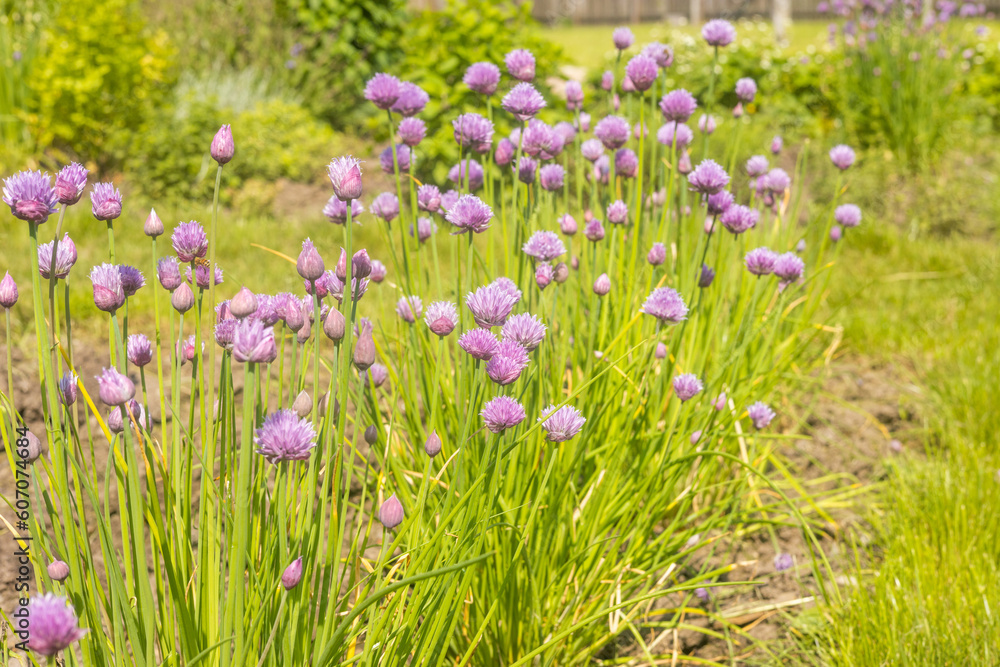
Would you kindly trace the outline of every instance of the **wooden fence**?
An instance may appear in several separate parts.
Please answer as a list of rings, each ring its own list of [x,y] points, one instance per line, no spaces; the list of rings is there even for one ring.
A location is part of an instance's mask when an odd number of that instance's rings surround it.
[[[693,6],[696,13],[700,4],[701,19],[708,19],[718,17],[735,18],[758,15],[766,17],[771,16],[772,0],[534,0],[533,14],[539,21],[547,22],[570,21],[576,23],[634,23],[644,21],[659,21],[691,18]],[[791,0],[792,19],[810,19],[823,17],[816,10],[817,0]]]

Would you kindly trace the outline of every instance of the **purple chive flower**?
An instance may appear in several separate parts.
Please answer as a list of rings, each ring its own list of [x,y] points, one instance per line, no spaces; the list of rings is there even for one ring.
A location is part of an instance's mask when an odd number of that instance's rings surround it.
[[[682,402],[686,402],[701,392],[704,387],[703,383],[696,375],[689,373],[685,373],[676,376],[673,380],[673,385],[674,391],[677,396]]]
[[[434,213],[438,212],[441,205],[441,193],[437,186],[426,184],[419,187],[417,194],[418,208],[423,211]]]
[[[225,319],[218,322],[214,329],[215,340],[219,346],[227,350],[231,351],[235,331],[238,325],[238,321],[234,319]]]
[[[298,416],[293,410],[283,409],[270,414],[265,418],[261,427],[255,431],[254,441],[257,446],[256,453],[261,454],[269,463],[274,464],[287,461],[300,461],[307,460],[316,444],[317,435],[312,424],[307,420]]]
[[[713,406],[716,411],[720,411],[724,409],[726,404],[727,397],[724,391],[717,398],[713,403]]]
[[[398,164],[399,173],[408,173],[410,169],[410,158],[411,152],[409,147],[404,144],[397,144],[395,154],[395,163],[394,164],[393,147],[391,146],[386,147],[379,156],[380,165],[384,173],[391,175],[395,173],[395,168]]]
[[[710,598],[710,593],[708,589],[704,587],[699,587],[693,590],[696,597],[703,601],[708,601]]]
[[[560,138],[548,124],[536,119],[531,119],[521,136],[522,151],[529,156],[547,159],[553,158],[557,148],[561,150]]]
[[[467,179],[467,185],[469,190],[474,191],[478,190],[483,186],[484,180],[484,171],[479,162],[473,159],[463,159],[449,170],[448,176],[449,180],[461,189],[465,188]]]
[[[503,99],[501,105],[504,110],[510,113],[522,122],[526,122],[540,111],[546,104],[544,99],[530,83],[518,83]]]
[[[692,167],[689,154],[687,151],[683,151],[680,156],[678,162],[678,172],[683,175],[686,175],[692,172]]]
[[[501,336],[504,341],[511,340],[516,342],[529,352],[537,349],[545,337],[546,327],[538,316],[524,313],[510,317],[504,325],[501,331]]]
[[[485,403],[480,413],[488,430],[495,434],[502,434],[505,430],[515,427],[525,419],[526,415],[523,407],[514,399],[508,396],[499,396]]]
[[[372,260],[371,267],[371,273],[369,278],[372,282],[381,283],[386,276],[387,270],[383,263],[378,260]]]
[[[752,250],[747,253],[744,260],[747,270],[751,273],[758,276],[767,275],[773,272],[774,267],[777,257],[777,253],[765,247],[760,247]]]
[[[548,191],[556,191],[563,188],[565,172],[564,168],[560,165],[556,164],[548,164],[541,167],[539,171],[539,178],[542,188]]]
[[[633,57],[626,66],[626,73],[628,77],[639,92],[644,92],[650,88],[656,80],[658,76],[658,66],[655,60],[646,55],[641,54]]]
[[[391,107],[391,110],[405,117],[411,117],[421,112],[425,107],[429,100],[429,95],[419,86],[411,82],[401,82],[399,85],[399,94],[396,100]]]
[[[58,200],[56,190],[52,187],[48,173],[39,171],[22,171],[4,180],[3,189],[3,200],[10,208],[12,213],[16,218],[37,224],[43,224],[52,213],[56,212]]]
[[[835,243],[839,241],[842,238],[843,232],[842,228],[838,225],[833,225],[830,231],[830,239]]]
[[[452,333],[459,321],[459,316],[455,304],[447,301],[437,301],[430,304],[427,309],[424,320],[428,327],[432,332],[440,337],[444,337]]]
[[[457,202],[460,196],[457,190],[451,189],[441,195],[441,200],[440,211],[446,212],[452,208]]]
[[[525,49],[516,49],[505,55],[505,64],[510,75],[516,79],[523,82],[530,82],[534,79],[536,66],[535,59],[532,53]]]
[[[166,256],[157,261],[157,274],[159,281],[164,288],[171,292],[178,288],[183,282],[176,257]]]
[[[376,196],[369,207],[369,211],[373,214],[389,223],[399,215],[400,211],[400,206],[398,198],[395,194],[388,192],[384,192]]]
[[[674,289],[667,287],[661,287],[653,290],[647,298],[640,312],[651,315],[665,324],[676,324],[686,319],[688,309],[679,293]]]
[[[233,335],[233,358],[239,362],[262,363],[269,363],[277,358],[277,352],[273,329],[257,318],[247,318],[238,322]]]
[[[615,154],[615,168],[616,174],[625,178],[635,178],[638,174],[638,158],[633,150],[626,148],[618,150]]]
[[[498,350],[500,342],[494,334],[487,329],[479,328],[468,330],[459,337],[458,344],[464,351],[474,358],[481,361],[489,361]]]
[[[346,224],[347,220],[347,203],[333,195],[328,201],[323,210],[324,215],[334,224]],[[362,204],[356,199],[351,200],[351,216],[352,220],[356,220],[359,215],[364,211]]]
[[[688,176],[688,180],[692,190],[708,195],[716,193],[720,191],[728,185],[730,178],[724,169],[717,163],[709,158],[700,162]]]
[[[635,39],[631,29],[625,26],[614,29],[612,36],[612,40],[615,46],[619,51],[623,51],[629,48],[634,43]]]
[[[210,288],[209,277],[209,268],[205,265],[199,265],[195,267],[194,276],[194,284],[202,290],[206,290]],[[214,284],[218,285],[223,283],[223,272],[221,268],[216,265],[214,273]],[[185,272],[186,280],[190,283],[192,280],[192,272],[189,266]],[[127,290],[125,295],[129,296]]]
[[[505,166],[511,163],[516,153],[516,146],[508,139],[504,138],[499,141],[494,153],[494,161],[500,166]]]
[[[91,194],[92,206],[92,211],[95,218],[99,220],[106,221],[114,220],[120,216],[122,211],[122,196],[119,190],[115,188],[113,184],[109,183],[96,183],[93,187]]]
[[[58,385],[58,390],[60,401],[67,406],[72,405],[77,400],[78,394],[78,385],[77,387],[78,376],[70,371],[66,371],[60,379]]]
[[[606,91],[611,91],[614,86],[614,76],[613,72],[609,71],[605,71],[602,76],[601,83],[601,88]]]
[[[733,25],[728,21],[721,19],[714,19],[704,25],[701,33],[703,38],[710,45],[716,47],[725,47],[732,43],[736,38],[736,31]]]
[[[790,569],[794,563],[792,555],[788,553],[779,553],[774,558],[774,567],[777,572],[781,572]]]
[[[424,243],[437,231],[437,226],[429,217],[420,217],[417,219],[416,230],[416,235],[420,243]],[[414,232],[412,224],[410,230],[410,235],[412,236]]]
[[[595,136],[600,140],[604,147],[610,150],[616,150],[622,147],[628,141],[630,133],[630,127],[628,122],[623,118],[613,115],[609,115],[599,121],[595,127],[594,132]]]
[[[591,162],[594,162],[604,154],[604,147],[599,139],[588,139],[581,144],[581,152],[584,158]]]
[[[151,208],[150,212],[144,224],[143,230],[145,235],[152,238],[156,238],[160,236],[164,233],[164,227],[162,222],[156,213],[154,209]]]
[[[755,428],[759,430],[765,428],[769,425],[776,415],[774,411],[769,406],[762,402],[758,401],[748,407],[748,415],[753,423]]]
[[[67,233],[58,244],[55,269],[55,278],[62,279],[67,277],[70,270],[77,260],[77,248]],[[39,273],[43,279],[49,280],[52,259],[53,241],[38,246],[38,253]]]
[[[658,42],[653,42],[646,45],[642,52],[647,56],[653,59],[659,68],[666,69],[672,65],[674,56],[672,49],[668,46]]]
[[[698,284],[699,288],[708,288],[712,283],[715,276],[715,271],[704,263],[702,265],[699,276]]]
[[[401,90],[401,82],[394,76],[384,73],[377,73],[368,81],[364,90],[364,95],[365,99],[373,103],[381,110],[390,110],[400,96]],[[347,199],[345,196],[341,199]]]
[[[401,142],[407,146],[414,147],[420,144],[426,135],[426,126],[423,120],[413,117],[408,117],[401,120],[397,128],[397,133]]]
[[[93,293],[95,304],[100,310],[110,313],[116,312],[125,302],[125,294],[122,284],[121,274],[118,266],[106,263],[93,267],[90,276],[93,286]]]
[[[494,131],[493,125],[487,118],[475,113],[466,113],[460,115],[452,121],[455,141],[460,146],[480,154],[488,152],[490,148]]]
[[[500,342],[495,353],[487,363],[486,370],[489,377],[500,386],[511,384],[519,378],[521,373],[529,364],[528,352],[520,343],[511,339],[505,339]]]
[[[27,621],[27,645],[31,652],[41,656],[53,657],[84,637],[89,630],[79,628],[76,613],[67,598],[50,593],[39,596],[32,596],[21,617]]]
[[[665,344],[659,341],[655,350],[654,356],[658,359],[662,359],[666,358],[668,352],[667,348]]]
[[[517,287],[516,283],[507,277],[501,276],[493,281],[492,285],[513,297],[518,303],[522,296],[522,292]]]
[[[855,162],[855,151],[848,146],[842,144],[833,147],[829,152],[829,156],[834,165],[842,171],[847,169]]]
[[[126,297],[133,296],[139,289],[145,285],[144,278],[141,272],[136,268],[126,265],[119,265],[118,268],[121,280],[122,289]]]
[[[716,122],[714,116],[707,114],[702,114],[699,119],[698,124],[699,131],[705,134],[711,135],[716,130]]]
[[[474,293],[469,293],[466,297],[466,305],[472,313],[477,325],[483,328],[491,328],[495,326],[501,326],[505,323],[513,308],[519,300],[519,295],[515,296],[504,286],[495,282],[477,289]]]
[[[179,223],[172,234],[172,246],[181,262],[186,263],[191,262],[198,258],[203,258],[207,254],[208,246],[208,238],[202,226],[196,220],[185,223]]]
[[[572,236],[576,234],[578,230],[578,226],[576,220],[568,213],[561,216],[558,220],[561,232],[565,235]]]
[[[674,145],[675,141],[678,148],[683,148],[689,145],[693,139],[693,132],[686,124],[670,121],[660,127],[657,133],[657,140],[662,144],[669,147]]]
[[[664,244],[660,242],[655,242],[652,246],[647,255],[647,259],[648,263],[654,266],[662,265],[665,261],[667,252]]]
[[[762,184],[765,190],[775,194],[780,194],[785,192],[790,187],[791,179],[783,169],[777,168],[773,168],[763,178]]]
[[[668,121],[672,121],[682,123],[686,122],[693,114],[697,108],[697,102],[692,94],[684,89],[677,89],[667,93],[662,97],[659,105],[664,118]]]
[[[580,82],[573,80],[568,80],[565,87],[565,91],[567,103],[567,110],[574,111],[582,109],[584,98],[583,90]]]
[[[401,297],[398,301],[396,307],[396,311],[400,318],[406,322],[412,324],[422,316],[422,300],[417,296],[411,296],[409,297]]]
[[[492,209],[475,195],[468,194],[461,196],[458,200],[448,211],[445,217],[451,224],[457,228],[456,234],[469,233],[481,233],[488,229],[493,215]]]
[[[432,430],[425,442],[424,446],[424,450],[427,455],[432,458],[436,457],[441,452],[442,446],[442,442],[440,437],[435,430]]]
[[[861,209],[857,206],[853,204],[845,204],[838,206],[835,210],[834,215],[836,222],[846,228],[851,228],[856,227],[860,224],[862,216]]]
[[[578,434],[586,421],[581,412],[574,407],[568,405],[556,410],[555,405],[551,405],[544,410],[538,421],[542,422],[542,428],[547,432],[547,440],[554,442],[562,442],[570,440]]]
[[[391,530],[399,526],[404,521],[404,511],[402,506],[396,495],[394,494],[383,502],[379,510],[379,520],[387,530]]]
[[[606,213],[608,221],[612,224],[623,224],[627,222],[628,218],[628,206],[621,200],[617,200],[608,205]]]
[[[300,556],[285,568],[282,574],[281,579],[282,586],[289,591],[295,588],[300,582],[302,578],[303,568],[303,558]]]
[[[303,241],[301,250],[296,263],[297,272],[306,281],[312,282],[317,281],[322,277],[325,271],[325,265],[323,260],[319,253],[308,237]]]
[[[538,164],[535,160],[527,156],[522,156],[518,165],[517,172],[517,177],[522,183],[529,184],[534,182],[536,172]]]
[[[543,290],[554,280],[555,276],[554,268],[548,263],[541,263],[536,266],[535,273],[535,281],[539,288]]]
[[[61,204],[72,205],[78,202],[81,198],[87,182],[88,170],[81,164],[74,162],[65,167],[57,173],[54,188],[57,199]]]
[[[745,168],[748,176],[752,178],[758,178],[766,174],[769,167],[768,159],[762,155],[755,155],[748,159],[746,163]]]
[[[720,215],[720,221],[725,228],[735,235],[740,234],[756,226],[759,219],[759,211],[747,207],[743,205],[732,205]]]
[[[135,393],[135,385],[127,376],[120,373],[115,368],[105,368],[97,378],[99,383],[99,395],[102,402],[109,406],[121,406],[134,397]]]
[[[193,307],[194,303],[194,294],[188,283],[182,281],[181,285],[172,292],[171,299],[171,305],[180,313],[185,313]]]
[[[772,140],[770,148],[772,154],[776,155],[780,154],[783,147],[783,141],[781,136],[775,136]]]
[[[734,203],[734,198],[731,192],[725,190],[709,195],[706,199],[707,213],[711,216],[716,216],[720,215],[730,208]]]
[[[526,243],[522,247],[523,252],[529,256],[539,261],[548,262],[566,253],[566,248],[556,233],[549,231],[540,231],[533,234]]]
[[[258,309],[260,305],[256,295],[251,292],[247,287],[243,286],[228,304],[228,314],[236,318],[241,319],[253,315]]]
[[[787,252],[777,256],[773,268],[773,273],[785,283],[791,283],[797,281],[802,275],[804,271],[804,262],[795,252]]]
[[[607,273],[603,273],[593,282],[593,292],[599,297],[605,296],[610,292],[611,286],[610,278]]]
[[[142,334],[133,334],[128,336],[127,341],[127,356],[129,361],[135,366],[142,367],[150,363],[152,360],[153,353],[151,344],[148,338]]]
[[[328,174],[337,198],[345,202],[358,199],[362,193],[362,175],[360,167],[360,161],[351,156],[342,156],[333,159],[328,167]]]
[[[487,96],[492,96],[496,91],[501,75],[500,69],[492,63],[486,62],[478,62],[469,66],[464,74],[463,81],[465,85],[475,92]]]
[[[753,78],[744,77],[737,80],[735,87],[735,92],[738,99],[744,103],[751,103],[754,99],[757,92],[757,85]]]
[[[591,241],[596,243],[604,239],[605,235],[605,231],[601,221],[597,219],[593,219],[586,224],[584,230],[584,235]]]

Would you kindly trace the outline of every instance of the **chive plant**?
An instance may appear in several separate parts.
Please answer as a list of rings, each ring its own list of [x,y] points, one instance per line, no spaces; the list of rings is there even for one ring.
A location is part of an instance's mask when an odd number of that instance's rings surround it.
[[[91,270],[94,302],[108,320],[108,347],[96,397],[77,378],[69,301],[53,298],[77,259],[60,235],[65,208],[79,201],[87,175],[71,164],[55,180],[30,170],[6,178],[3,197],[32,240],[31,288],[45,438],[29,437],[7,383],[2,436],[14,474],[32,472],[22,534],[37,568],[26,612],[7,616],[35,659],[86,665],[468,665],[584,664],[620,634],[630,633],[651,657],[642,630],[684,628],[684,615],[736,567],[726,560],[727,537],[786,523],[802,527],[822,584],[825,564],[802,508],[762,472],[782,445],[772,426],[780,392],[805,390],[793,378],[815,361],[825,331],[817,315],[842,233],[860,221],[860,211],[841,200],[842,179],[827,211],[807,221],[800,209],[810,156],[799,153],[793,178],[750,148],[694,135],[686,124],[700,105],[686,90],[666,90],[669,48],[657,44],[625,65],[625,110],[615,112],[616,97],[570,85],[565,120],[552,127],[537,117],[548,102],[533,86],[534,56],[523,50],[508,55],[509,82],[488,62],[471,66],[465,80],[483,99],[487,115],[459,114],[453,132],[464,154],[446,191],[417,179],[426,94],[389,74],[376,74],[364,92],[402,139],[381,156],[394,190],[368,198],[359,160],[342,155],[328,165],[333,196],[324,211],[335,224],[283,267],[301,278],[302,292],[269,294],[266,284],[227,292],[214,256],[225,164],[239,158],[229,125],[210,144],[218,169],[209,231],[196,221],[178,223],[164,249],[162,223],[153,211],[147,220],[150,286],[139,269],[115,264],[114,226],[122,199],[110,183],[94,186],[94,215],[108,224],[108,261]],[[140,289],[157,291],[152,333],[130,328],[129,299]],[[517,123],[513,136],[494,138],[494,95]],[[382,246],[359,250],[352,234],[358,221],[381,230]],[[732,27],[713,22],[709,43],[716,51],[732,41]],[[0,283],[0,301],[8,314],[18,297],[10,275]],[[52,246],[38,246],[39,231],[56,212],[60,216]],[[854,153],[840,146],[830,155],[844,178]],[[20,484],[2,497],[13,511],[23,507]],[[666,124],[646,138],[658,106]],[[739,98],[752,100],[756,87],[743,79]],[[107,452],[106,473],[97,475],[98,450]],[[46,305],[40,277],[50,280]],[[701,110],[715,112],[712,94]]]

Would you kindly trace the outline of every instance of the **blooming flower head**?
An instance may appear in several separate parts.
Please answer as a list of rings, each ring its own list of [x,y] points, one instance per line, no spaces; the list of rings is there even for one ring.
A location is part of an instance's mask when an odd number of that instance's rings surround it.
[[[715,276],[715,270],[703,263],[700,271],[698,283],[699,288],[708,288],[712,283]]]
[[[614,73],[609,70],[603,73],[601,81],[601,88],[606,91],[611,91],[614,86]]]
[[[621,200],[617,200],[609,204],[606,212],[608,221],[613,224],[624,224],[628,219],[628,206]]]
[[[732,43],[736,38],[736,31],[734,26],[728,21],[721,19],[714,19],[704,25],[701,33],[703,38],[709,45],[717,47],[725,47]]]
[[[196,286],[203,290],[209,289],[210,285],[209,278],[210,272],[206,263],[197,265],[193,274],[191,268],[187,267],[185,271],[186,280],[190,283],[193,275]],[[220,267],[216,266],[213,275],[214,284],[217,285],[224,283],[223,275],[223,271]],[[125,295],[131,296],[127,289]]]
[[[615,154],[615,171],[617,175],[626,178],[635,178],[638,174],[638,158],[634,151],[628,148],[621,148]]]
[[[647,255],[647,259],[648,263],[654,266],[659,266],[665,262],[667,253],[665,245],[660,242],[655,242],[652,246]]]
[[[522,135],[522,151],[529,156],[548,159],[561,149],[561,136],[557,135],[551,126],[537,119],[531,119]]]
[[[416,234],[419,242],[422,243],[426,242],[437,231],[437,226],[429,217],[420,217],[417,219],[416,230]],[[411,227],[410,233],[412,237],[414,231],[412,225]]]
[[[609,115],[599,121],[595,127],[594,132],[595,136],[600,140],[604,147],[610,150],[616,150],[622,147],[629,140],[630,128],[629,123],[623,118],[613,115]]]
[[[502,434],[505,430],[515,427],[525,419],[525,410],[515,399],[508,396],[498,396],[485,403],[480,413],[488,430],[495,434]]]
[[[625,26],[615,28],[611,37],[616,49],[623,51],[629,48],[634,43],[635,39],[631,29]]]
[[[418,85],[408,81],[400,82],[399,89],[399,94],[395,102],[391,107],[391,110],[405,117],[411,117],[422,111],[425,107],[429,100],[429,95]]]
[[[855,162],[855,151],[848,146],[842,144],[833,147],[829,152],[829,156],[834,165],[841,170],[846,170]]]
[[[509,139],[505,138],[499,141],[494,153],[494,159],[497,165],[501,166],[505,166],[511,163],[515,156],[516,152],[516,147]]]
[[[331,181],[336,197],[343,201],[356,200],[362,195],[362,173],[360,167],[360,161],[351,156],[340,156],[332,160],[328,167],[328,175]]]
[[[704,386],[702,382],[696,375],[689,373],[685,373],[676,376],[673,380],[673,384],[674,392],[682,402],[686,402],[695,396],[703,390]]]
[[[777,155],[780,153],[783,147],[783,141],[781,136],[775,136],[772,140],[770,148],[772,154]]]
[[[240,321],[233,335],[233,358],[239,362],[262,363],[269,363],[277,358],[277,352],[273,329],[258,318],[247,318]]]
[[[504,276],[502,276],[495,279],[491,284],[513,297],[517,303],[519,302],[522,296],[522,292],[517,287],[516,283],[512,280]]]
[[[769,167],[768,159],[762,155],[755,155],[748,159],[745,166],[746,171],[748,176],[752,178],[757,178],[763,176],[767,171]]]
[[[464,351],[477,360],[488,361],[497,352],[500,342],[494,334],[487,329],[480,328],[476,328],[465,332],[459,337],[458,344]]]
[[[90,276],[93,286],[93,293],[95,304],[100,310],[110,313],[116,312],[125,302],[125,293],[122,285],[121,274],[118,266],[106,263],[93,267]]]
[[[501,336],[504,341],[511,340],[516,342],[529,352],[535,350],[541,343],[545,336],[546,327],[538,316],[524,313],[511,316],[503,326]]]
[[[52,593],[33,596],[29,601],[23,616],[27,621],[27,645],[31,652],[40,655],[50,657],[54,656],[85,636],[89,630],[79,628],[76,614],[66,597],[58,596]]]
[[[397,131],[400,141],[407,146],[414,147],[420,144],[426,135],[426,125],[423,120],[413,117],[408,117],[401,120],[397,128]]]
[[[785,283],[789,283],[794,282],[800,278],[804,271],[804,262],[795,252],[787,252],[777,256],[773,269],[773,273]]]
[[[566,82],[565,90],[567,105],[567,109],[572,111],[582,109],[584,99],[584,95],[582,87],[579,81],[570,79]]]
[[[120,373],[114,368],[105,368],[97,378],[99,383],[99,395],[102,402],[109,406],[121,406],[134,397],[135,393],[135,385],[127,376]]]
[[[468,194],[461,196],[458,200],[448,211],[445,217],[457,229],[457,233],[482,233],[489,228],[493,213],[491,208],[475,195]]]
[[[432,332],[441,337],[447,336],[454,330],[458,323],[459,317],[455,304],[447,301],[438,301],[430,303],[423,319]]]
[[[513,308],[519,300],[519,296],[516,296],[503,286],[495,282],[477,289],[474,293],[469,293],[466,297],[466,304],[472,313],[477,325],[483,328],[491,328],[495,326],[501,326],[505,323]]]
[[[860,224],[862,215],[860,208],[853,204],[842,204],[835,209],[834,215],[836,222],[844,227],[849,228],[857,227]]]
[[[371,213],[389,223],[398,216],[400,212],[399,200],[395,194],[388,192],[384,192],[376,196],[369,208]]]
[[[534,56],[531,52],[525,49],[514,49],[505,56],[505,64],[510,75],[522,82],[531,82],[535,76],[535,69],[536,65]]]
[[[777,253],[765,247],[760,247],[752,250],[747,253],[745,257],[745,266],[750,273],[760,276],[772,273],[777,259]]]
[[[708,195],[716,193],[720,191],[728,185],[729,181],[729,176],[723,168],[713,160],[707,159],[700,162],[688,176],[688,180],[692,190]]]
[[[546,431],[548,440],[554,442],[562,442],[570,440],[578,434],[586,421],[581,412],[572,406],[565,406],[556,410],[554,404],[543,410],[539,420],[542,424],[542,428]]]
[[[37,224],[43,224],[52,213],[56,212],[58,200],[56,190],[52,187],[48,173],[39,171],[22,171],[5,179],[3,186],[3,200],[10,208],[12,213],[16,218]]]
[[[394,159],[393,146],[389,146],[384,149],[379,157],[380,165],[384,173],[389,174],[394,174],[397,165],[400,173],[408,173],[410,169],[410,160],[411,152],[409,146],[402,144],[395,145],[395,157]]]
[[[493,124],[487,118],[475,113],[466,113],[460,115],[452,121],[455,141],[460,146],[478,153],[485,153],[489,151],[491,145],[494,132]]]
[[[381,110],[390,110],[400,96],[401,90],[401,82],[394,76],[384,73],[377,73],[368,81],[364,90],[364,95],[365,99],[373,103]],[[345,196],[341,199],[347,199]]]
[[[762,402],[758,401],[748,407],[748,415],[756,428],[759,430],[765,428],[769,425],[776,415],[774,411],[769,406]]]
[[[523,246],[522,251],[529,256],[539,261],[550,261],[564,254],[566,250],[564,245],[556,233],[549,231],[540,231],[533,234]]]
[[[662,144],[669,147],[675,144],[679,149],[687,146],[693,141],[693,131],[685,124],[674,121],[670,121],[660,127],[657,133],[657,140]]]
[[[781,572],[789,569],[794,565],[794,561],[792,555],[788,553],[779,553],[774,558],[774,567],[777,572]]]
[[[596,218],[586,223],[584,230],[584,234],[587,238],[589,240],[596,243],[605,238],[605,231],[601,221]]]
[[[484,171],[479,162],[473,159],[463,159],[449,170],[448,179],[461,189],[466,189],[473,191],[479,190],[483,186],[484,180]]]
[[[420,186],[417,193],[418,208],[423,211],[434,213],[438,211],[441,205],[441,193],[437,186],[429,184],[425,184]]]
[[[301,418],[291,409],[282,409],[268,415],[260,428],[255,431],[254,443],[258,446],[256,453],[261,454],[268,462],[275,464],[286,461],[296,461],[307,460],[316,444],[317,434],[309,420]]]
[[[723,190],[713,194],[709,195],[706,199],[707,214],[711,216],[716,216],[720,215],[730,208],[734,202],[734,198],[731,192],[727,190]]]
[[[599,139],[588,139],[581,144],[581,152],[585,159],[591,162],[594,162],[604,154],[604,146]]]
[[[640,54],[633,57],[626,66],[626,73],[636,89],[640,92],[644,92],[650,88],[657,79],[659,71],[656,61],[646,55]]]
[[[408,297],[402,297],[397,301],[396,311],[400,318],[406,322],[412,324],[423,315],[422,300],[417,296],[412,296]]]
[[[735,91],[738,99],[742,102],[749,103],[753,101],[757,92],[757,85],[753,78],[744,77],[737,80],[735,87]]]
[[[539,180],[542,188],[548,191],[557,191],[563,188],[564,183],[565,171],[562,165],[556,164],[548,164],[541,167],[539,171]]]
[[[665,324],[676,324],[686,319],[688,309],[679,293],[671,287],[661,287],[653,290],[647,298],[641,310],[645,313],[653,316]]]
[[[659,68],[665,69],[671,66],[673,62],[674,54],[671,48],[667,45],[657,42],[651,42],[645,46],[642,52],[647,56],[653,59]]]
[[[473,91],[486,96],[490,96],[495,93],[501,76],[500,69],[492,63],[486,62],[478,62],[469,66],[464,75],[463,82]]]
[[[122,196],[119,190],[115,188],[113,184],[109,183],[96,183],[93,187],[91,194],[92,206],[92,211],[95,218],[104,221],[113,220],[117,218],[121,215],[122,207]]]
[[[778,168],[773,168],[763,178],[763,186],[765,190],[777,194],[784,193],[790,186],[791,180],[787,173],[782,169]]]
[[[546,104],[545,100],[531,83],[518,83],[503,99],[501,105],[504,110],[510,113],[522,122],[527,121],[538,113]]]
[[[528,352],[520,343],[512,339],[504,339],[499,344],[496,351],[487,363],[486,370],[489,377],[500,386],[511,384],[519,378],[521,373],[529,364]]]
[[[151,343],[147,337],[143,334],[133,334],[128,336],[127,341],[127,356],[129,361],[135,366],[142,367],[150,363],[153,355]]]
[[[157,276],[163,288],[172,291],[178,288],[183,282],[176,257],[166,256],[159,259],[157,263]]]
[[[126,265],[119,265],[118,268],[121,279],[121,283],[123,291],[126,297],[133,296],[139,289],[145,285],[144,278],[141,272],[134,267]]]
[[[206,256],[208,248],[208,238],[202,226],[196,220],[185,223],[179,223],[172,234],[172,244],[180,262],[187,263]]]
[[[57,173],[55,183],[55,193],[59,203],[70,205],[77,203],[81,198],[87,182],[88,170],[81,164],[74,162],[65,167]]]
[[[63,238],[59,243],[57,249],[55,268],[55,278],[60,279],[66,278],[77,259],[77,248],[67,233]],[[38,253],[39,273],[43,279],[49,279],[52,261],[53,241],[38,246]]]
[[[659,105],[664,118],[668,121],[672,121],[682,123],[686,122],[693,114],[697,108],[697,102],[692,94],[684,89],[677,89],[667,93],[662,97]]]
[[[348,216],[348,204],[333,194],[328,201],[323,210],[324,215],[334,224],[346,224]],[[352,199],[350,205],[351,219],[356,220],[359,215],[364,211],[364,207],[358,199]]]

